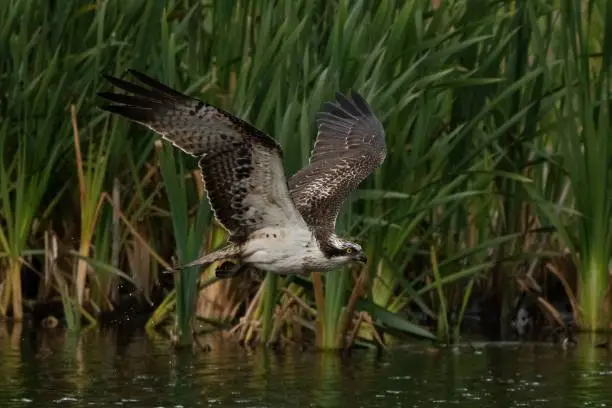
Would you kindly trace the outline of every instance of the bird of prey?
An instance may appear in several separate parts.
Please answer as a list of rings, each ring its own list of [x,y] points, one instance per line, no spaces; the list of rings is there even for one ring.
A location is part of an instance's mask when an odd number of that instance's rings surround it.
[[[111,84],[131,94],[102,92],[97,95],[112,102],[100,107],[147,127],[184,152],[198,159],[209,202],[217,220],[230,234],[224,247],[174,269],[207,265],[220,260],[215,276],[222,278],[233,276],[249,266],[261,270],[280,274],[318,272],[326,272],[352,262],[368,262],[365,253],[359,244],[340,238],[335,232],[336,218],[347,196],[371,173],[383,163],[386,155],[385,131],[365,99],[354,91],[349,97],[337,92],[335,103],[327,102],[316,116],[318,132],[308,166],[300,170],[287,181],[284,170],[281,147],[274,139],[250,124],[221,109],[181,93],[137,71],[128,71],[142,83],[138,84],[104,75]],[[229,267],[223,261],[232,259],[238,262]]]

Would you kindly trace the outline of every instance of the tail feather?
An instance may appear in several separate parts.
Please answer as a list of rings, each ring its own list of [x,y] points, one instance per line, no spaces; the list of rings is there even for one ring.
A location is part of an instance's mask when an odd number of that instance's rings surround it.
[[[197,259],[187,263],[180,265],[176,266],[163,272],[167,273],[171,273],[175,272],[192,267],[199,266],[205,266],[217,261],[224,260],[232,259],[238,257],[240,254],[240,249],[236,245],[230,244],[220,249],[205,255]]]

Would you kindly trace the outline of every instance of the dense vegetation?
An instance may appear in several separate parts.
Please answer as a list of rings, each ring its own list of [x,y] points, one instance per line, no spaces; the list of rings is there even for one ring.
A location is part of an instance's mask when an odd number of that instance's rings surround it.
[[[10,0],[0,11],[0,315],[20,320],[28,313],[60,301],[64,322],[72,329],[91,324],[134,300],[156,307],[146,327],[168,331],[178,343],[186,343],[205,326],[222,327],[242,342],[314,342],[324,348],[387,343],[408,334],[450,342],[460,338],[462,317],[471,306],[493,314],[492,326],[497,337],[508,337],[517,299],[528,297],[541,312],[545,326],[565,326],[562,312],[547,298],[547,288],[561,285],[579,327],[590,330],[607,328],[610,321],[608,287],[612,218],[609,76],[612,53],[612,6],[604,0],[441,1],[185,0],[103,0],[84,2]],[[215,281],[213,271],[188,270],[179,275],[162,275],[162,269],[220,245],[225,234],[212,220],[195,161],[156,140],[151,132],[98,110],[96,92],[109,90],[100,73],[124,77],[126,68],[137,69],[188,94],[229,110],[277,138],[284,148],[288,175],[307,163],[315,133],[314,113],[339,90],[357,89],[367,98],[385,125],[389,153],[383,166],[352,195],[338,222],[338,231],[364,243],[371,261],[367,266],[307,277],[258,275]]]

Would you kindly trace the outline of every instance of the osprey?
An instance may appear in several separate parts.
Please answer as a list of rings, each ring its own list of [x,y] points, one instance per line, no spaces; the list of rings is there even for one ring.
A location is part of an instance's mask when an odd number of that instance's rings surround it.
[[[113,102],[101,108],[149,128],[184,152],[198,159],[209,202],[217,220],[229,233],[228,243],[220,249],[174,269],[211,264],[216,261],[237,260],[237,264],[224,263],[217,268],[216,277],[221,278],[233,276],[248,266],[280,274],[328,271],[351,262],[368,262],[361,245],[340,238],[335,232],[336,218],[348,194],[384,161],[386,152],[384,128],[362,96],[353,92],[349,98],[338,92],[335,103],[327,102],[317,116],[318,133],[308,166],[300,170],[287,181],[284,171],[281,147],[275,140],[255,127],[223,110],[178,92],[139,72],[128,70],[146,87],[105,75],[109,83],[133,95],[102,92],[98,96]]]

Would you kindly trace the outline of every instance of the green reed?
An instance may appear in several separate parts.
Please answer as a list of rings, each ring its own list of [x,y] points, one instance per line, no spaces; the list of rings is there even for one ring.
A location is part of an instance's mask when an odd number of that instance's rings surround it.
[[[608,330],[611,319],[610,302],[608,296],[610,255],[612,240],[612,149],[610,138],[610,92],[612,39],[610,31],[612,24],[612,6],[603,1],[568,1],[561,1],[562,16],[559,24],[567,27],[558,44],[564,62],[563,71],[565,97],[557,112],[558,125],[559,151],[563,161],[562,165],[571,182],[574,203],[573,208],[580,213],[566,229],[567,233],[574,238],[570,242],[579,271],[579,283],[578,296],[581,327],[587,330]]]
[[[476,296],[502,299],[500,313],[508,327],[513,299],[534,276],[522,272],[569,248],[581,270],[580,296],[586,328],[601,327],[607,319],[595,317],[608,284],[604,272],[609,260],[609,176],[607,81],[607,3],[591,0],[586,15],[575,2],[546,0],[505,2],[489,1],[347,1],[193,0],[158,2],[101,0],[83,5],[10,0],[0,13],[0,66],[0,129],[2,140],[0,227],[1,260],[0,275],[2,313],[8,313],[8,294],[22,291],[15,285],[24,266],[40,256],[45,230],[57,234],[63,253],[57,260],[56,284],[42,301],[61,293],[67,305],[83,303],[84,312],[105,313],[122,300],[117,287],[127,282],[146,299],[160,282],[159,270],[172,263],[189,261],[218,243],[220,235],[213,231],[207,201],[198,195],[194,160],[165,146],[157,158],[151,133],[98,111],[95,92],[106,89],[100,73],[123,76],[126,68],[138,69],[186,93],[223,108],[265,130],[282,144],[288,177],[307,163],[316,131],[313,115],[338,91],[358,90],[371,104],[385,125],[389,153],[383,166],[351,195],[337,225],[340,233],[364,243],[370,262],[366,267],[301,278],[268,277],[257,283],[235,277],[230,283],[209,282],[201,294],[232,292],[225,313],[241,326],[239,338],[269,342],[314,337],[318,348],[332,348],[391,343],[405,335],[432,338],[432,329],[445,343],[458,340],[464,311]],[[190,341],[199,270],[183,271],[148,327],[175,309],[179,343]],[[71,124],[70,105],[76,106],[78,139]],[[554,224],[555,233],[533,232]],[[587,45],[595,57],[578,52]],[[428,328],[420,326],[423,318],[433,321]],[[19,296],[12,304],[20,308]]]

